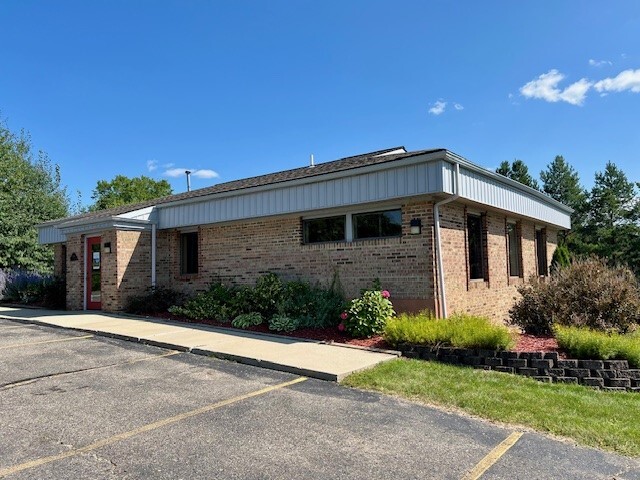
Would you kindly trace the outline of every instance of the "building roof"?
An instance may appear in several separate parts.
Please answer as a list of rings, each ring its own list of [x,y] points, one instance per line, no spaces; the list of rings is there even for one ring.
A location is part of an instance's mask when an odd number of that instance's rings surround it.
[[[570,228],[571,209],[543,193],[477,165],[445,149],[432,149],[409,152],[403,147],[394,147],[294,169],[222,183],[208,187],[142,202],[50,221],[38,226],[40,243],[56,243],[64,241],[68,234],[98,232],[113,228],[119,229],[180,228],[246,219],[294,213],[302,215],[339,208],[357,209],[359,205],[390,203],[406,197],[429,195],[436,199],[457,194],[461,201],[500,210],[515,218],[527,218],[561,228]]]
[[[403,146],[391,148],[361,154],[327,162],[319,163],[312,167],[308,166],[257,176],[226,182],[203,188],[150,200],[82,214],[44,222],[40,225],[58,224],[62,222],[66,224],[91,222],[109,218],[148,207],[222,193],[237,191],[249,188],[268,185],[353,169],[366,166],[373,165],[433,152],[446,151],[442,149],[436,149],[407,152]]]

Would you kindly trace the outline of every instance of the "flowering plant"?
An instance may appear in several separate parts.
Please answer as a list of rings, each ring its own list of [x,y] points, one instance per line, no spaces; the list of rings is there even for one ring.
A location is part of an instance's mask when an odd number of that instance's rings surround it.
[[[388,319],[395,315],[391,301],[389,300],[390,294],[387,290],[367,290],[362,292],[360,298],[353,299],[350,304],[348,310],[341,315],[346,332],[353,337],[362,338],[370,337],[383,331],[385,325]]]

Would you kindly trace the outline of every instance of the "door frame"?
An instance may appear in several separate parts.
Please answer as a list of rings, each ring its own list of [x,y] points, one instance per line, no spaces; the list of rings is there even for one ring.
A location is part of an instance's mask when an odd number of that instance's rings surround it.
[[[101,298],[98,302],[91,301],[92,287],[91,289],[92,281],[91,277],[93,272],[92,265],[92,246],[97,244],[99,246],[100,258],[100,269],[101,281],[102,279],[102,257],[101,236],[94,236],[92,237],[86,237],[85,242],[85,257],[84,261],[85,265],[85,279],[84,298],[85,310],[101,310],[102,306]],[[102,288],[100,290],[102,293]]]

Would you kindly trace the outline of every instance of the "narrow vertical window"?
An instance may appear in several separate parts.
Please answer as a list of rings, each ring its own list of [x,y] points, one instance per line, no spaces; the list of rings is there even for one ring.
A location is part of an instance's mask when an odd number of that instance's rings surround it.
[[[518,226],[514,223],[507,223],[507,229],[509,268],[509,276],[516,277],[522,277],[521,260],[521,247]]]
[[[547,246],[546,237],[546,229],[542,228],[544,229],[536,230],[536,252],[538,268],[538,276],[548,276]]]
[[[467,215],[467,225],[469,268],[470,279],[485,279],[485,273],[484,250],[485,248],[483,236],[483,226],[482,217],[477,215]]]
[[[190,232],[180,234],[180,274],[193,274],[198,273],[198,232]]]

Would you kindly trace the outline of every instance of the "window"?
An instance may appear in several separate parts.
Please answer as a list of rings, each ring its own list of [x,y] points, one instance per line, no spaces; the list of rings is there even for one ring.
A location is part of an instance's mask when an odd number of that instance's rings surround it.
[[[546,229],[542,228],[544,229],[536,230],[536,251],[538,270],[538,276],[544,276],[548,275],[547,249],[546,234]]]
[[[346,229],[346,216],[340,216],[303,220],[303,235],[304,243],[315,243],[337,241],[344,241]]]
[[[485,265],[484,256],[485,246],[483,228],[483,218],[478,215],[467,215],[467,232],[470,279],[485,279]]]
[[[355,214],[352,216],[353,226],[353,231],[354,239],[374,238],[400,236],[402,232],[402,226],[401,209],[369,213]]]
[[[182,233],[180,236],[180,274],[194,274],[198,273],[198,232],[191,232],[189,233]]]
[[[519,225],[512,223],[507,223],[508,258],[509,262],[508,264],[509,272],[509,276],[516,277],[522,277],[521,260],[521,249]]]

